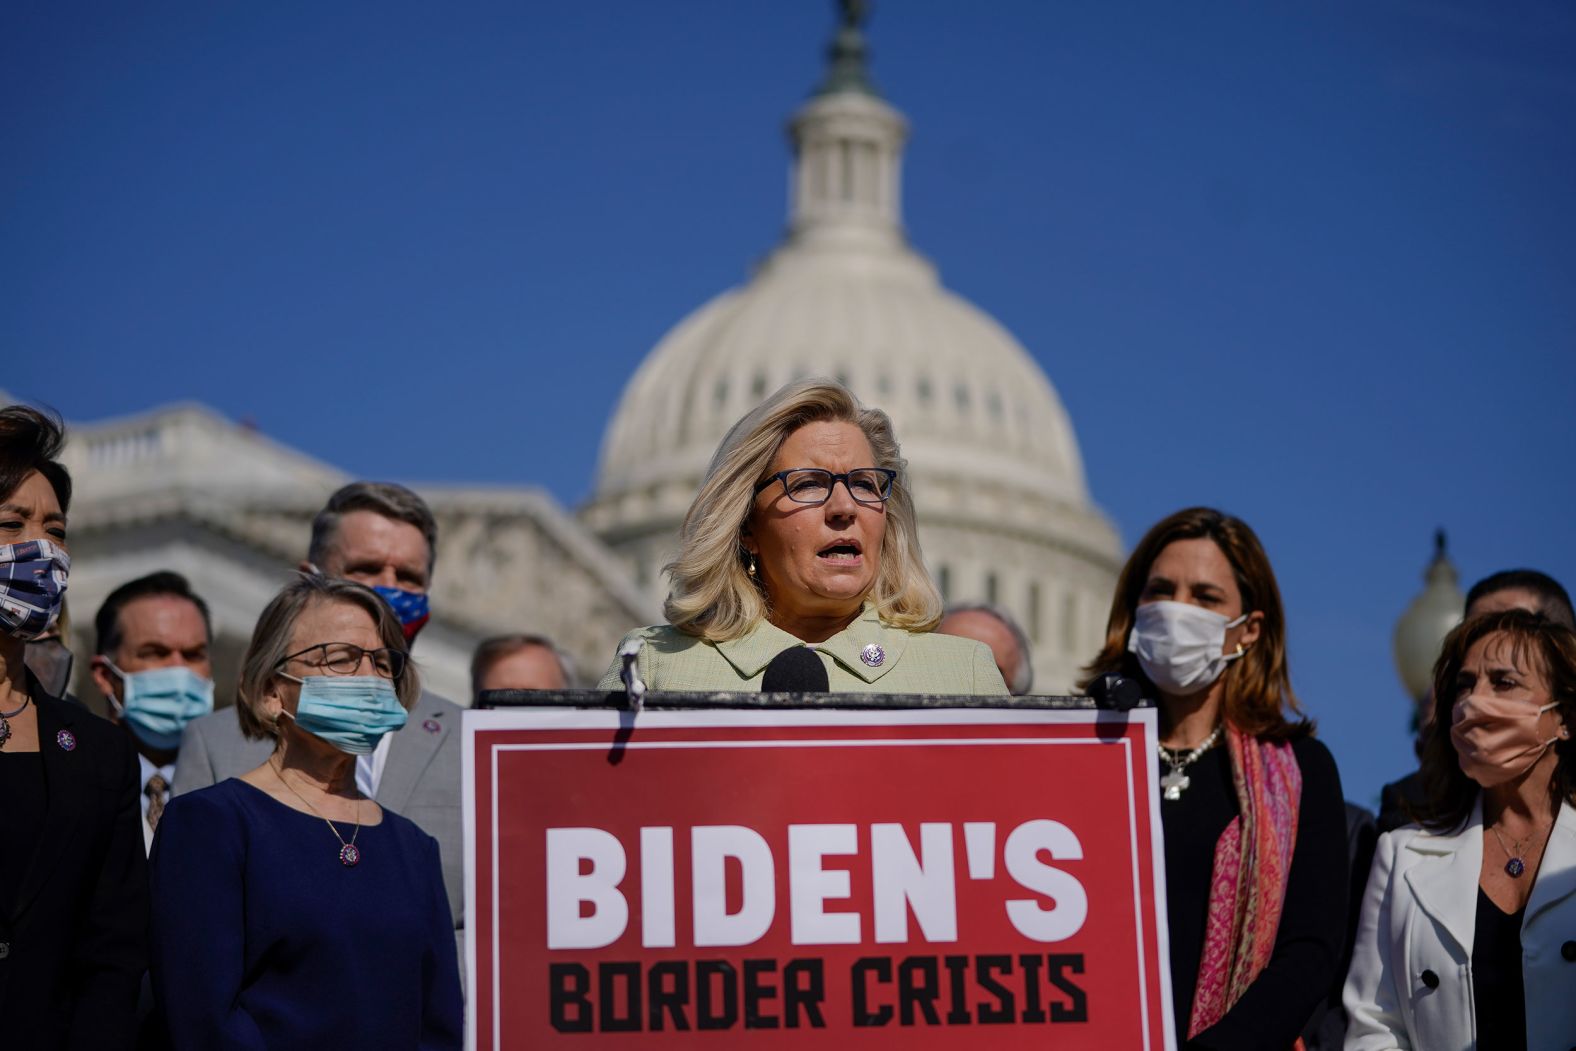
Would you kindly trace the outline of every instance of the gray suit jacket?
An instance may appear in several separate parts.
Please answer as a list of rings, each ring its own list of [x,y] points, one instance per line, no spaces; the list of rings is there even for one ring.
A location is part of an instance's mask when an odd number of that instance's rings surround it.
[[[464,850],[461,802],[461,707],[423,690],[404,727],[393,736],[376,796],[378,803],[407,818],[438,840],[445,883],[456,929],[464,927]],[[248,741],[242,734],[235,709],[224,708],[191,722],[183,734],[171,795],[193,791],[246,772],[262,764],[272,752],[272,741]]]

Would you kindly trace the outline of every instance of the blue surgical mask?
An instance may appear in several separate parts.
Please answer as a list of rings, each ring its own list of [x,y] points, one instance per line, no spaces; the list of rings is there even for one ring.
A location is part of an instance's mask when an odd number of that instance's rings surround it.
[[[21,640],[34,640],[47,633],[58,619],[70,569],[70,558],[58,544],[45,538],[0,546],[0,629]]]
[[[302,678],[279,673],[301,685],[297,709],[293,717],[300,728],[330,743],[343,752],[355,755],[370,755],[385,734],[398,730],[406,724],[407,714],[396,693],[392,681],[380,676],[309,676]]]
[[[106,666],[123,680],[123,698],[117,705],[124,720],[138,739],[154,750],[171,751],[178,749],[184,727],[193,720],[211,712],[214,706],[214,683],[182,665],[153,668],[127,673],[106,660]]]
[[[373,589],[393,610],[401,625],[407,644],[413,642],[417,634],[429,619],[430,613],[429,599],[427,593],[383,586],[374,586]]]

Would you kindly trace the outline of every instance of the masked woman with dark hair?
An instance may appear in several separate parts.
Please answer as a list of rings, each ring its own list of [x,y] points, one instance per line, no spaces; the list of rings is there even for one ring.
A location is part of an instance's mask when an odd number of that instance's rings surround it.
[[[1576,1039],[1576,741],[1576,632],[1538,614],[1512,609],[1475,616],[1447,636],[1434,672],[1435,717],[1424,741],[1422,777],[1428,800],[1415,823],[1381,836],[1363,902],[1354,955],[1343,998],[1350,1018],[1347,1048],[1365,1051],[1399,1048],[1565,1049]]]
[[[130,1047],[136,1033],[136,1004],[147,953],[148,893],[140,824],[138,764],[129,739],[111,724],[48,694],[23,664],[27,642],[46,634],[57,622],[70,567],[65,520],[71,497],[70,475],[56,459],[65,439],[59,422],[27,406],[0,408],[0,800],[4,804],[0,842],[0,1047],[110,1049]]]
[[[1158,702],[1160,721],[1159,771],[1164,835],[1173,1009],[1178,1040],[1188,1049],[1290,1049],[1319,1003],[1335,988],[1346,922],[1348,866],[1344,801],[1334,760],[1299,713],[1287,670],[1284,618],[1276,579],[1259,540],[1245,522],[1209,508],[1191,508],[1163,519],[1141,540],[1119,577],[1104,648],[1088,668],[1089,678],[1112,671],[1138,679]]]

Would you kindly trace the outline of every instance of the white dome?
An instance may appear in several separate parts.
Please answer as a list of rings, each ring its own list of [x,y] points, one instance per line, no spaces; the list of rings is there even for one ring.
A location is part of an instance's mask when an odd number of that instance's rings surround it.
[[[863,46],[844,26],[827,86],[797,113],[789,128],[795,151],[789,236],[743,287],[723,293],[690,314],[665,336],[631,379],[605,435],[596,490],[584,520],[630,563],[641,585],[663,594],[659,568],[673,552],[678,526],[720,441],[731,425],[784,383],[810,376],[830,376],[847,384],[863,402],[889,412],[909,467],[925,550],[949,598],[998,601],[1029,621],[1064,621],[1054,661],[1060,690],[1070,685],[1072,667],[1093,654],[1120,551],[1115,532],[1089,501],[1078,445],[1066,412],[1044,372],[1002,325],[940,284],[934,267],[906,245],[899,218],[901,151],[908,127],[900,114],[878,97],[845,49]],[[1014,601],[1003,581],[1025,582]],[[1040,605],[1055,604],[1055,616],[1041,617]]]
[[[664,338],[630,381],[606,436],[597,491],[598,503],[680,482],[693,487],[729,426],[784,383],[808,376],[836,377],[867,403],[887,410],[917,477],[946,473],[991,480],[1053,502],[1080,506],[1088,502],[1080,455],[1065,410],[1044,374],[1012,336],[992,318],[940,286],[931,267],[903,248],[883,254],[819,249],[790,244],[779,250],[748,285],[720,295],[691,314]]]

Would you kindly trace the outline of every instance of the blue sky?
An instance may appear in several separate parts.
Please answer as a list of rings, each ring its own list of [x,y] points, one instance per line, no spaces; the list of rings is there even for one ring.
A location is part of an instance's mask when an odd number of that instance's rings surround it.
[[[875,80],[914,124],[904,185],[907,228],[949,284],[1003,321],[1048,370],[1078,428],[1093,494],[1131,544],[1153,520],[1188,503],[1218,504],[1254,524],[1276,564],[1288,607],[1294,683],[1340,760],[1349,797],[1365,802],[1409,764],[1405,700],[1388,655],[1391,626],[1420,586],[1434,527],[1445,526],[1465,582],[1505,565],[1533,565],[1576,584],[1576,412],[1576,12],[1563,3],[1069,4],[887,0],[870,25]],[[600,436],[627,376],[666,330],[708,297],[741,281],[782,232],[787,161],[782,122],[818,79],[833,17],[829,2],[618,2],[595,4],[9,4],[0,16],[0,386],[85,421],[193,398],[357,474],[402,479],[538,483],[574,507],[591,491]]]

